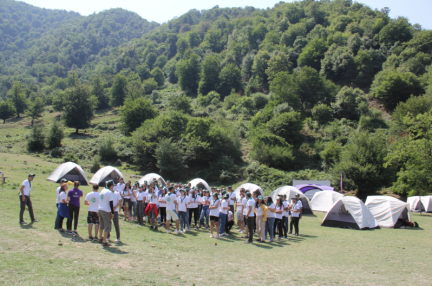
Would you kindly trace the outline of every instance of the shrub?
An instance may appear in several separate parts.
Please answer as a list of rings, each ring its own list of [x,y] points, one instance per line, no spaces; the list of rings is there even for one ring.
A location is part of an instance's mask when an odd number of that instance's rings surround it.
[[[32,152],[33,151],[39,151],[44,149],[45,147],[45,136],[43,132],[43,125],[37,124],[33,126],[32,131],[28,139],[27,146],[28,151]]]
[[[311,111],[312,115],[312,118],[317,121],[320,125],[324,125],[333,119],[333,110],[328,106],[324,104],[319,104],[315,106],[314,106]]]
[[[61,142],[64,137],[64,133],[60,124],[57,120],[54,120],[51,126],[47,140],[48,147],[49,149],[53,149],[61,146]]]
[[[99,144],[98,149],[98,153],[102,161],[103,160],[110,161],[114,161],[117,156],[116,152],[114,148],[114,140],[111,136],[103,138]]]
[[[64,162],[73,162],[77,164],[79,164],[79,158],[75,155],[73,153],[67,152],[64,157]]]

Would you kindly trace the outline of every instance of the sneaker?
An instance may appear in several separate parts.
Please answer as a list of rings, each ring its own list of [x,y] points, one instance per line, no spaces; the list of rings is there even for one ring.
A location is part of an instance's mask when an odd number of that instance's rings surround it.
[[[73,235],[78,236],[78,235],[77,231],[72,231],[72,233]]]
[[[251,242],[248,240],[247,240],[243,243],[248,244],[253,243]]]
[[[198,227],[195,227],[195,230],[198,230]]]
[[[117,243],[121,243],[121,240],[120,239],[116,239],[115,242]]]
[[[169,230],[167,230],[167,233],[170,234],[172,232]]]
[[[191,230],[192,229],[188,228],[188,231],[191,232]]]
[[[420,227],[419,226],[417,222],[414,222],[414,226],[416,227]]]
[[[158,231],[158,227],[155,227],[155,231]]]
[[[31,221],[34,222],[32,223],[37,222],[39,221],[35,219]]]
[[[21,222],[19,223],[21,224],[27,224],[27,222],[23,221]]]
[[[98,241],[99,240],[98,237],[94,237],[94,241]]]
[[[72,231],[68,230],[65,232],[68,234],[73,234]]]
[[[244,233],[244,230],[241,230],[240,233]]]
[[[292,232],[288,232],[288,234],[292,234]]]
[[[279,235],[278,240],[281,240],[281,237]]]
[[[90,236],[89,235],[89,239],[90,241],[94,240],[94,237]]]
[[[65,230],[61,228],[62,229],[58,229],[58,231],[63,233],[64,231],[65,233]]]
[[[219,239],[221,237],[218,235],[216,235],[216,239]]]
[[[271,239],[270,238],[269,242],[273,242],[275,240]]]
[[[179,230],[176,230],[177,235],[178,234],[179,234],[183,233]]]
[[[185,233],[186,231],[186,229],[183,229],[182,232]]]
[[[287,236],[282,237],[285,239],[288,239]]]
[[[214,238],[214,236],[212,235],[210,235],[210,238]]]
[[[299,236],[298,232],[297,234],[296,232],[295,236]]]
[[[150,226],[150,229],[153,229],[153,226]]]
[[[219,237],[225,237],[226,236],[225,233],[223,233],[219,235],[221,236]]]

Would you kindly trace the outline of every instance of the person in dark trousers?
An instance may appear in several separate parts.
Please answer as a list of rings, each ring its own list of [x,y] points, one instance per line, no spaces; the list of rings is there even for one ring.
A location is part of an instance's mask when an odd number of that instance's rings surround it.
[[[25,207],[27,206],[29,211],[30,218],[32,223],[37,221],[34,216],[31,199],[30,198],[30,193],[32,186],[32,182],[35,176],[35,174],[28,174],[28,179],[23,181],[21,186],[19,195],[20,201],[20,216],[19,218],[20,224],[28,224],[24,221],[23,216],[25,211]]]
[[[301,213],[301,208],[299,203],[298,205],[298,199],[294,197],[293,199],[292,197],[292,204],[290,207],[291,215],[291,219],[293,223],[295,230],[295,234],[293,235],[298,236],[299,234],[299,221]]]
[[[60,230],[58,231],[60,232],[64,232],[63,226],[63,222],[64,218],[65,218],[69,219],[68,202],[67,204],[66,196],[67,184],[63,183],[60,188],[59,195],[59,205],[57,213],[56,225],[56,229]]]
[[[78,189],[80,185],[79,181],[74,181],[74,188],[68,192],[68,199],[69,217],[67,221],[67,232],[68,234],[72,234],[78,236],[77,230],[78,222],[80,207],[80,199],[83,195],[82,191]],[[74,229],[72,232],[72,221],[74,224]]]
[[[56,189],[56,206],[58,210],[59,204],[59,196],[62,185],[63,184],[67,183],[68,182],[67,180],[63,178],[60,182],[60,186]],[[58,226],[58,220],[56,220],[60,217],[58,215],[56,218],[55,225],[55,229],[58,229],[57,224]]]
[[[100,194],[99,205],[98,209],[99,223],[99,243],[102,243],[103,246],[112,246],[107,241],[109,233],[111,232],[111,222],[114,216],[114,209],[113,200],[114,192],[113,194],[114,185],[114,181],[110,180],[106,182],[106,189],[102,190]]]
[[[226,226],[225,227],[225,233],[230,234],[231,234],[231,228],[233,227],[234,223],[234,217],[233,212],[229,211],[228,214],[228,222]]]
[[[248,240],[244,242],[246,243],[253,243],[253,235],[254,217],[255,201],[252,197],[251,193],[247,191],[246,196],[247,200],[246,207],[246,213],[248,229],[249,229],[248,236]]]

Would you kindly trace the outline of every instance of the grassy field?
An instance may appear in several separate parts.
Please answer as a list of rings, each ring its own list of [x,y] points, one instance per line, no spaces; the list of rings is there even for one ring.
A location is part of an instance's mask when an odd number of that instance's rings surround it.
[[[320,227],[324,214],[318,213],[314,216],[305,216],[300,223],[300,236],[272,243],[245,245],[238,232],[225,239],[210,239],[208,231],[195,231],[180,235],[168,234],[163,230],[155,232],[128,222],[121,221],[122,243],[108,248],[87,240],[86,205],[81,208],[78,231],[82,238],[61,234],[53,229],[56,212],[55,201],[55,184],[45,180],[58,164],[43,161],[37,157],[0,153],[0,170],[6,173],[8,183],[0,186],[0,284],[50,285],[54,284],[73,285],[227,285],[270,285],[274,284],[311,285],[430,285],[432,276],[430,270],[432,263],[432,216],[413,214],[414,220],[420,224],[420,229],[386,229],[363,231]],[[38,223],[22,226],[18,224],[19,207],[18,194],[19,186],[29,172],[36,173],[32,194],[32,201]],[[90,187],[82,187],[85,194],[90,191]],[[127,178],[132,174],[123,170]],[[29,221],[27,211],[24,219]]]

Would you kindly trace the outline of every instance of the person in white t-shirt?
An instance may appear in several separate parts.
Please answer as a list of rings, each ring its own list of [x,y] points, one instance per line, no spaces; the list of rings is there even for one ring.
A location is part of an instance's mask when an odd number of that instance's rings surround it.
[[[124,178],[120,178],[119,181],[120,182],[115,186],[114,191],[120,192],[118,193],[123,194],[123,192],[126,186],[124,180]],[[120,216],[121,214],[122,207],[120,207],[119,211],[118,212]],[[122,206],[123,205],[121,201],[120,204],[120,206]]]
[[[167,214],[166,225],[167,233],[170,233],[170,221],[171,219],[176,222],[176,233],[178,234],[182,232],[179,229],[179,218],[176,209],[177,201],[177,197],[175,193],[173,193],[174,189],[173,187],[169,187],[168,189],[169,191],[165,197],[166,206]]]
[[[120,221],[119,215],[119,211],[121,208],[122,201],[122,197],[120,193],[117,191],[113,191],[112,200],[113,198],[114,211],[113,220],[112,220],[115,227],[116,234],[116,238],[115,242],[118,243],[120,243],[121,242],[120,237],[120,230],[119,219]],[[110,239],[110,233],[108,236],[108,239]],[[127,212],[123,212],[126,214],[127,214]]]
[[[267,208],[266,217],[267,215],[267,220],[265,228],[265,241],[267,238],[267,233],[269,233],[270,237],[270,242],[273,242],[274,235],[274,231],[275,213],[276,208],[271,197],[270,196],[266,198]]]
[[[106,189],[102,190],[100,194],[98,211],[99,217],[99,242],[104,246],[109,246],[111,245],[107,242],[108,236],[111,231],[111,221],[114,215],[113,195],[114,185],[114,181],[110,180],[106,182]]]
[[[158,197],[156,193],[154,191],[154,187],[150,186],[149,189],[149,194],[147,195],[146,202],[148,203],[145,212],[147,214],[148,220],[150,224],[150,229],[158,230],[157,221],[158,210],[157,209]]]
[[[60,182],[60,186],[58,188],[57,186],[56,193],[56,206],[58,209],[59,205],[59,196],[62,184],[68,183],[67,182],[67,180],[63,178]],[[55,227],[55,229],[58,229],[57,224],[58,226],[58,220],[59,216],[56,216]]]
[[[237,222],[239,226],[240,230],[240,233],[244,233],[244,217],[243,212],[244,208],[243,201],[245,194],[245,190],[243,187],[240,191],[240,196],[237,201],[236,203],[237,209]]]
[[[228,186],[228,189],[229,199],[228,199],[230,211],[234,214],[235,212],[236,199],[236,195],[232,188],[232,186]]]
[[[165,197],[167,193],[167,188],[165,187],[163,187],[161,191],[161,193],[159,197],[159,204],[160,222],[160,226],[165,226],[166,222],[166,204]]]
[[[19,195],[20,201],[20,224],[28,224],[24,221],[23,217],[25,209],[26,205],[27,206],[30,216],[31,222],[37,222],[37,221],[34,216],[32,205],[32,203],[30,199],[30,193],[32,186],[32,182],[35,176],[35,174],[28,174],[28,179],[23,181],[21,186]]]
[[[190,226],[192,223],[192,215],[194,216],[195,230],[199,229],[198,228],[199,215],[198,208],[198,202],[200,201],[200,197],[198,194],[198,190],[194,190],[190,189],[192,190],[190,195],[189,196],[188,216],[189,224]]]
[[[205,189],[203,192],[203,196],[201,198],[200,203],[202,206],[202,208],[200,218],[200,226],[205,227],[205,229],[208,229],[209,227],[209,217],[210,211],[209,207],[210,203],[210,199],[211,199],[209,191]],[[204,223],[204,217],[206,220],[205,226]]]
[[[283,219],[282,221],[283,205],[282,198],[280,197],[278,198],[277,199],[275,212],[275,216],[274,233],[276,229],[277,226],[278,232],[278,240],[281,240],[283,231]]]
[[[289,209],[289,205],[287,199],[286,200],[287,196],[285,195],[282,196],[283,202],[282,201],[284,210],[282,214],[283,227],[284,235],[285,233],[284,239],[287,239],[288,227]]]
[[[299,221],[301,213],[301,207],[299,203],[298,204],[299,200],[295,197],[291,199],[293,203],[290,208],[291,214],[291,219],[293,222],[295,230],[295,236],[298,236],[299,234]]]
[[[85,198],[85,205],[89,205],[87,221],[88,225],[89,240],[98,240],[99,222],[98,210],[99,204],[100,195],[98,192],[99,187],[96,183],[93,186],[93,191],[87,194]],[[94,224],[95,228],[95,235],[93,238],[92,233],[92,229]]]
[[[262,196],[260,194],[257,198],[257,199],[255,207],[256,211],[256,226],[257,230],[256,232],[259,238],[258,241],[261,242],[265,242],[265,228],[266,220],[267,208],[264,201]]]
[[[139,183],[137,182],[135,182],[132,188],[130,199],[130,203],[131,203],[129,211],[130,213],[130,217],[132,218],[132,222],[136,221],[137,219],[137,195],[139,191]]]
[[[255,201],[252,197],[252,193],[248,192],[246,194],[247,201],[246,206],[246,212],[248,231],[248,240],[245,241],[245,243],[253,243],[253,237],[254,217]]]
[[[220,212],[219,216],[219,220],[220,224],[219,233],[221,237],[226,236],[225,232],[228,218],[227,219],[229,208],[230,210],[228,199],[229,201],[229,194],[224,194],[223,200],[221,202]]]
[[[296,201],[300,209],[299,219],[303,218],[302,217],[302,213],[303,205],[300,199],[300,195],[298,194],[295,195]],[[294,223],[292,218],[292,214],[290,211],[291,216],[290,225],[290,230],[288,234],[292,234],[293,228]],[[290,204],[291,206],[294,205],[294,202],[291,198],[291,202]]]
[[[210,223],[211,223],[210,227],[211,233],[210,237],[213,238],[213,229],[216,224],[216,239],[219,239],[219,216],[220,210],[219,212],[220,204],[219,195],[216,191],[212,194],[213,200],[211,201],[211,205],[209,206],[210,212]]]
[[[186,226],[188,230],[189,232],[190,230],[190,226],[188,221],[187,212],[187,206],[189,203],[189,198],[190,197],[186,196],[186,192],[184,189],[180,189],[180,195],[177,199],[177,210],[179,215],[180,221],[180,229],[184,232],[186,232]]]
[[[139,191],[137,195],[137,206],[138,220],[138,224],[142,226],[144,223],[143,219],[144,215],[144,205],[146,194],[144,185],[141,185],[139,189]]]
[[[234,223],[234,215],[232,211],[229,211],[228,214],[228,223],[226,227],[226,230],[227,234],[231,234],[231,228],[233,227]]]

